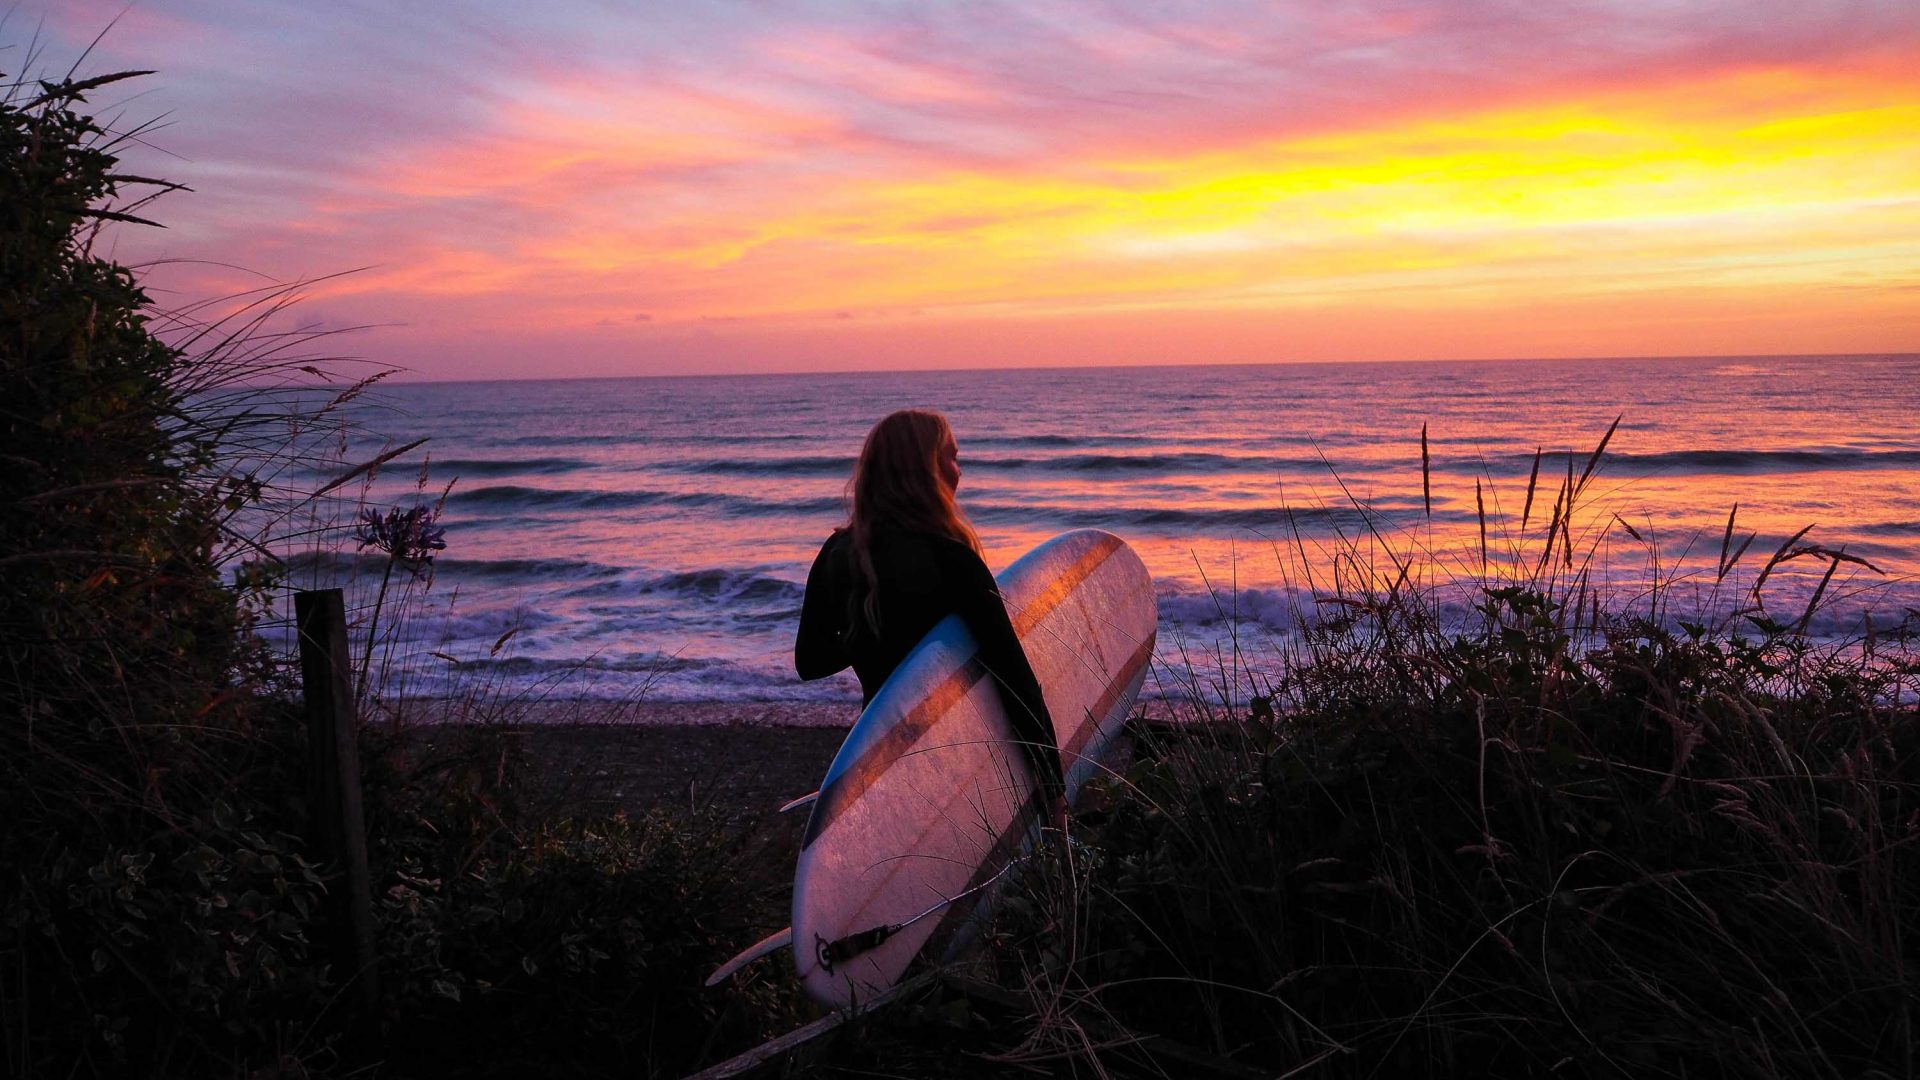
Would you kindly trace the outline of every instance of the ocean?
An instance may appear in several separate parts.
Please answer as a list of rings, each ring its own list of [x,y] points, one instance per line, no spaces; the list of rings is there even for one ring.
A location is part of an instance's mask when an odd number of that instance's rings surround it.
[[[1708,610],[1739,625],[1750,614],[1797,622],[1833,560],[1809,554],[1778,566],[1751,611],[1753,575],[1791,535],[1866,562],[1840,561],[1808,632],[1846,641],[1920,604],[1920,356],[1881,356],[1090,368],[378,385],[350,406],[358,431],[339,448],[339,467],[424,436],[429,443],[340,492],[332,531],[287,542],[297,587],[345,585],[365,618],[387,566],[377,551],[358,552],[348,533],[354,510],[439,506],[446,545],[427,576],[391,579],[378,642],[393,692],[432,695],[481,682],[550,696],[718,702],[859,702],[851,674],[804,684],[791,673],[791,647],[807,569],[822,540],[844,520],[843,489],[866,430],[886,412],[907,406],[944,411],[958,435],[963,473],[960,494],[996,572],[1048,536],[1081,526],[1108,529],[1135,546],[1155,578],[1162,619],[1160,661],[1148,690],[1166,692],[1189,671],[1231,669],[1229,696],[1273,674],[1288,641],[1325,609],[1312,591],[1383,584],[1400,570],[1450,612],[1466,612],[1486,581],[1538,568],[1558,490],[1620,418],[1566,532],[1576,563],[1554,573],[1602,591],[1616,611],[1646,610],[1670,623]],[[1728,516],[1737,503],[1732,546],[1755,534],[1734,571],[1719,581]],[[283,475],[282,483],[314,483],[337,465]]]

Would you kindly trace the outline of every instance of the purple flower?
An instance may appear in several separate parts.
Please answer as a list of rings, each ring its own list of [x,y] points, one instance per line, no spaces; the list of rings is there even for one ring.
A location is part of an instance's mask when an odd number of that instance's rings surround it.
[[[445,528],[436,526],[438,511],[423,505],[417,505],[409,510],[394,509],[383,515],[373,509],[362,509],[355,536],[361,550],[371,546],[388,554],[394,561],[405,564],[417,573],[421,564],[431,564],[434,552],[446,549]]]

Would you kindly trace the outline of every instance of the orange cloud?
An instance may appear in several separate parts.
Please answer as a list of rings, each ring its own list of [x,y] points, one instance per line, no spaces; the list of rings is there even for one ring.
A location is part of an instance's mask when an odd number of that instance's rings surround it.
[[[1773,324],[1797,302],[1831,330],[1852,310],[1894,335],[1912,331],[1897,315],[1920,276],[1920,91],[1906,65],[1762,66],[1441,116],[1388,117],[1350,130],[1252,138],[1190,154],[1045,156],[996,164],[933,154],[889,155],[826,109],[686,86],[631,88],[584,82],[541,87],[495,117],[486,135],[420,150],[396,167],[363,177],[367,195],[336,213],[418,214],[453,225],[467,203],[512,207],[514,225],[478,238],[409,231],[413,247],[342,289],[462,301],[475,322],[567,331],[611,322],[641,336],[724,317],[788,326],[850,310],[885,321],[924,311],[949,320],[1055,319],[1085,325],[1156,317],[1229,342],[1242,330],[1271,344],[1277,323],[1260,312],[1311,313],[1315,328],[1366,321],[1373,310],[1393,309],[1394,347],[1446,339],[1459,355],[1525,354],[1574,333],[1627,343],[1623,322],[1708,340],[1696,325]],[[855,85],[894,97],[970,102],[987,91],[936,72],[813,44],[811,53],[851,67]],[[1702,300],[1701,315],[1683,327],[1667,301],[1679,290]],[[1450,318],[1477,320],[1479,347],[1444,327]],[[1524,331],[1499,323],[1517,311],[1546,322]]]

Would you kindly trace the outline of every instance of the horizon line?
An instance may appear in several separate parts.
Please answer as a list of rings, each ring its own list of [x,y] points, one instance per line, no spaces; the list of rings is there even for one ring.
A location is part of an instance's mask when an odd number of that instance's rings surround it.
[[[1194,368],[1230,368],[1336,366],[1375,366],[1429,364],[1473,364],[1586,363],[1664,361],[1756,361],[1798,359],[1920,359],[1920,350],[1855,352],[1535,356],[1420,358],[1386,359],[1218,361],[1086,364],[1015,364],[995,366],[900,368],[846,368],[807,370],[716,372],[635,372],[619,374],[540,375],[518,377],[462,378],[413,377],[412,369],[395,367],[393,378],[381,380],[389,385],[443,385],[580,381],[614,381],[638,379],[708,379],[787,378],[813,376],[951,374],[1024,371],[1037,372],[1081,371],[1086,372]]]

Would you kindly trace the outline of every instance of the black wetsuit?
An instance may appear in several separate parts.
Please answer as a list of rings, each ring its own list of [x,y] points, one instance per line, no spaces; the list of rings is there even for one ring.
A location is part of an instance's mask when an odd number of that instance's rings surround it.
[[[866,584],[854,565],[851,530],[837,529],[823,546],[809,573],[795,648],[795,666],[802,680],[827,677],[851,665],[860,679],[864,700],[869,703],[898,665],[933,626],[950,614],[959,613],[979,645],[979,659],[999,688],[1017,741],[1026,751],[1041,785],[1055,796],[1062,790],[1061,758],[1042,693],[1013,628],[990,570],[967,545],[943,536],[883,527],[875,530],[870,552],[878,582],[879,633],[875,633],[860,610]]]

